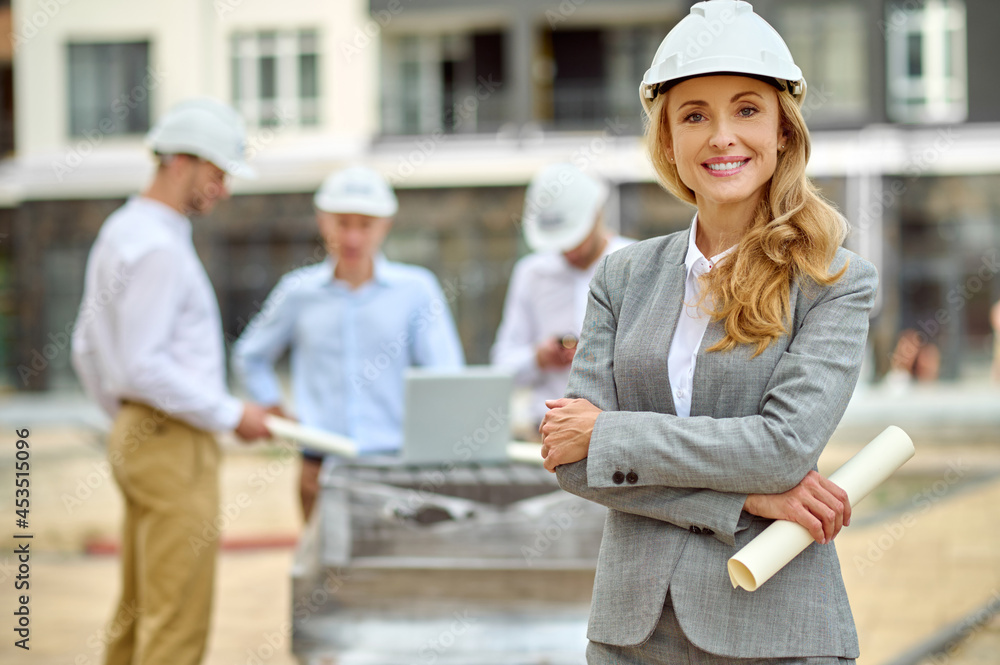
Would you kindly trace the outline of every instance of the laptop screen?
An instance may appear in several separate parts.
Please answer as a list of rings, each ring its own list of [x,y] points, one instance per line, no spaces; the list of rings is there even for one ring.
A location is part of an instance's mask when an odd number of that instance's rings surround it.
[[[409,463],[436,464],[507,461],[507,445],[510,441],[510,401],[514,378],[510,372],[487,366],[470,366],[462,369],[439,370],[423,368],[407,369],[405,390],[404,437],[402,452],[403,461]]]

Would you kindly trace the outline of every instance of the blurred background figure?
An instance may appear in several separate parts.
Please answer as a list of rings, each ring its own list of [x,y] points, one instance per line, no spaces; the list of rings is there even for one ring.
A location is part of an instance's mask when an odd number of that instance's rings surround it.
[[[72,363],[85,389],[114,421],[108,440],[109,457],[126,505],[122,544],[122,596],[112,621],[106,661],[109,665],[168,663],[195,665],[201,661],[208,634],[218,539],[204,530],[219,513],[219,450],[213,431],[233,430],[245,440],[268,436],[261,405],[240,402],[226,389],[224,340],[216,296],[192,243],[190,215],[208,215],[219,201],[228,197],[227,175],[253,176],[242,155],[246,132],[235,110],[211,99],[197,99],[180,104],[164,115],[146,138],[159,163],[151,184],[105,220],[87,261],[84,294],[72,342]]]
[[[991,377],[994,382],[1000,383],[1000,301],[997,301],[991,309],[990,318],[994,338],[993,357]]]
[[[543,401],[562,397],[566,387],[578,337],[583,323],[590,281],[601,258],[632,242],[607,231],[602,222],[602,210],[607,194],[605,185],[566,162],[545,167],[534,177],[527,190],[522,220],[524,237],[533,253],[520,259],[514,266],[504,305],[503,316],[491,354],[492,364],[508,367],[514,371],[516,384],[532,388],[529,425],[520,437],[538,439],[537,427],[547,410]]]
[[[401,447],[405,369],[411,366],[452,368],[464,365],[464,356],[449,306],[436,277],[425,268],[388,261],[380,251],[398,208],[396,196],[384,178],[370,168],[355,166],[336,172],[326,179],[315,196],[316,220],[328,254],[326,261],[295,270],[283,277],[238,340],[233,351],[234,369],[250,394],[279,415],[283,415],[281,386],[273,364],[287,349],[291,348],[291,375],[296,415],[304,424],[355,439],[362,455],[395,453]],[[305,450],[300,474],[300,498],[304,518],[309,521],[318,491],[318,478],[324,456]]]
[[[886,377],[887,384],[893,387],[901,387],[913,382],[933,382],[939,378],[941,359],[940,351],[936,344],[932,343],[921,333],[913,329],[905,329],[901,333],[891,358],[891,368]]]

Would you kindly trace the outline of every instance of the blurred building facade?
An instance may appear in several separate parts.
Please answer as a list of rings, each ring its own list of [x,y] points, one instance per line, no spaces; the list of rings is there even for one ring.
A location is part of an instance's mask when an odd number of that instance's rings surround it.
[[[525,185],[538,168],[555,160],[571,161],[613,184],[605,215],[612,228],[641,239],[685,228],[693,213],[657,187],[642,148],[638,84],[661,38],[690,8],[687,0],[511,0],[344,0],[334,4],[299,0],[175,0],[169,3],[115,0],[15,0],[13,4],[15,153],[0,165],[0,253],[0,303],[8,302],[0,354],[10,387],[36,389],[73,384],[66,347],[79,300],[86,253],[103,218],[147,181],[153,165],[140,140],[154,118],[183,97],[208,94],[235,104],[251,127],[250,149],[260,180],[235,183],[235,197],[206,220],[195,220],[196,242],[219,295],[227,336],[235,337],[283,272],[322,257],[312,218],[311,194],[328,171],[355,161],[384,171],[397,187],[401,208],[385,252],[392,258],[430,266],[446,285],[470,362],[485,362],[494,335],[511,265],[524,250],[518,221]],[[872,330],[872,372],[884,374],[900,331],[911,327],[942,351],[942,377],[955,379],[985,370],[991,339],[986,310],[1000,293],[1000,78],[991,49],[1000,6],[991,0],[760,0],[753,5],[785,38],[810,83],[804,109],[815,143],[809,172],[855,226],[848,245],[878,264],[883,281]]]

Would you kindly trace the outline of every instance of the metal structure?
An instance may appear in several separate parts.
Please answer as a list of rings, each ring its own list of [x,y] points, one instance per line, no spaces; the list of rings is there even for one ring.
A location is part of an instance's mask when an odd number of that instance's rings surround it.
[[[555,477],[539,467],[519,464],[407,466],[396,463],[352,463],[327,469],[323,475],[319,508],[297,553],[293,576],[293,651],[303,665],[436,663],[449,664],[584,664],[586,622],[606,509],[559,490]]]

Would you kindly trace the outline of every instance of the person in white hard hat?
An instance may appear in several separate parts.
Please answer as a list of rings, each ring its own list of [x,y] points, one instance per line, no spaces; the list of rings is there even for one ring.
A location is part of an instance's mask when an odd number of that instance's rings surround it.
[[[464,356],[448,303],[436,277],[426,268],[389,261],[379,251],[397,211],[397,198],[383,176],[366,167],[354,166],[336,172],[325,180],[313,198],[318,226],[329,256],[326,261],[285,274],[237,341],[233,351],[234,369],[253,397],[281,416],[283,398],[273,362],[290,347],[295,414],[302,423],[354,439],[362,455],[395,454],[401,447],[405,368],[412,366],[454,368],[464,365]],[[304,518],[309,520],[318,492],[318,478],[323,460],[322,454],[304,451],[300,479],[300,498]]]
[[[505,301],[503,316],[491,353],[491,363],[514,370],[515,384],[533,389],[529,417],[534,423],[524,437],[537,436],[537,427],[546,412],[545,400],[561,397],[565,391],[578,337],[583,323],[589,282],[600,259],[632,242],[606,230],[602,222],[602,210],[607,194],[606,185],[566,162],[545,167],[533,178],[527,189],[522,220],[523,234],[533,253],[522,258],[514,265]]]
[[[588,635],[589,663],[651,663],[844,665],[859,656],[857,637],[833,540],[852,515],[846,492],[816,472],[816,462],[842,416],[859,377],[878,279],[872,264],[840,247],[848,228],[843,217],[819,196],[804,174],[811,143],[800,109],[806,84],[781,37],[744,1],[715,0],[697,3],[663,40],[639,89],[647,116],[646,145],[661,185],[697,210],[689,230],[637,243],[608,256],[597,269],[565,399],[553,400],[542,425],[544,467],[555,472],[563,489],[609,507],[596,576]],[[776,519],[799,523],[815,541],[751,594],[726,573],[728,560]]]
[[[164,663],[194,665],[202,659],[210,620],[217,541],[219,451],[214,432],[232,429],[244,441],[268,436],[263,406],[238,400],[227,392],[223,333],[215,294],[193,245],[190,215],[207,215],[228,193],[227,176],[253,176],[243,157],[245,135],[242,122],[232,109],[209,98],[183,102],[162,116],[146,137],[158,163],[150,185],[111,215],[102,226],[88,257],[82,303],[72,338],[72,363],[86,391],[114,421],[108,440],[109,460],[126,504],[122,544],[122,595],[109,628],[106,661],[109,665],[148,665]]]

